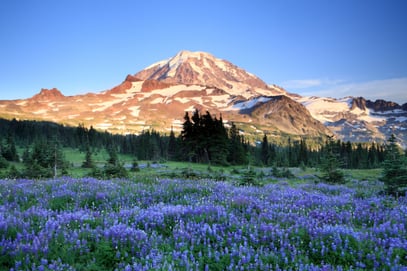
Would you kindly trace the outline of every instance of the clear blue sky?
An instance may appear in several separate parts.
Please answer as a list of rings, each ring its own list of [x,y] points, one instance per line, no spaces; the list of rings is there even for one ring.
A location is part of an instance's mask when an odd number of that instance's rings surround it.
[[[103,91],[121,83],[127,74],[134,74],[152,63],[171,57],[181,50],[206,51],[222,59],[226,59],[263,79],[266,83],[279,85],[294,93],[338,97],[350,95],[361,96],[372,99],[381,98],[402,103],[407,102],[407,1],[401,0],[273,0],[229,1],[213,0],[195,1],[138,1],[116,0],[109,1],[73,0],[2,0],[0,6],[0,100],[7,99],[27,98],[39,92],[41,88],[58,88],[66,95]]]

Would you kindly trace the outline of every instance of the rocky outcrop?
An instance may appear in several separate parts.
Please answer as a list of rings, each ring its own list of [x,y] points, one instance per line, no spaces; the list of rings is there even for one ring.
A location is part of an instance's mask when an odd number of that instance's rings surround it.
[[[170,84],[156,80],[152,79],[148,79],[150,80],[145,80],[142,85],[141,91],[144,92],[148,92],[152,90],[154,90],[167,88],[172,85]]]
[[[369,108],[379,112],[387,111],[397,109],[401,109],[400,105],[397,103],[389,101],[381,100],[383,99],[379,99],[374,102],[373,102],[369,100],[366,101],[366,106]]]
[[[247,113],[256,118],[263,123],[266,123],[273,126],[286,133],[293,134],[315,136],[323,134],[331,134],[333,133],[321,123],[313,118],[305,106],[285,96],[282,95],[278,96],[274,96],[267,102],[257,104],[251,111]]]
[[[65,96],[56,88],[48,89],[44,88],[42,89],[41,89],[40,93],[37,94],[32,97],[31,100],[40,101],[45,100],[49,101],[54,100],[58,100],[64,98]]]
[[[362,97],[356,97],[358,98],[353,98],[351,108],[351,110],[355,110],[353,109],[358,108],[362,110],[366,110],[366,100]]]

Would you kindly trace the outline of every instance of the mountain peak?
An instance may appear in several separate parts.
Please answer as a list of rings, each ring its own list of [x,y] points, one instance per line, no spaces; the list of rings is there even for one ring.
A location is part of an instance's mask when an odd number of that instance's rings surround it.
[[[57,88],[48,89],[44,88],[42,88],[40,92],[32,97],[32,99],[37,100],[54,100],[59,99],[65,97]]]
[[[245,71],[226,60],[220,59],[206,52],[193,52],[185,50],[179,52],[170,59],[158,62],[148,67],[133,76],[142,80],[156,80],[171,84],[200,85],[211,87],[215,87],[224,90],[233,95],[253,96],[253,92],[257,89],[269,91],[266,95],[277,95],[282,93],[271,93],[275,89],[268,86],[264,81],[252,74]]]

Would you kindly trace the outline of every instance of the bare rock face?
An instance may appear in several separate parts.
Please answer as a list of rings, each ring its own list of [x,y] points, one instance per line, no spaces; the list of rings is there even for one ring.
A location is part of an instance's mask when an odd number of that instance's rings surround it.
[[[398,104],[394,102],[382,100],[383,99],[379,99],[374,102],[368,100],[366,104],[368,105],[366,106],[376,111],[381,111],[381,112],[390,110],[399,109],[402,107]]]
[[[281,96],[275,96],[265,103],[261,103],[254,107],[250,115],[258,118],[258,119],[268,123],[282,131],[291,134],[303,135],[318,136],[322,133],[330,135],[333,133],[321,123],[313,118],[305,106],[302,105],[285,96],[279,95]]]
[[[127,75],[126,79],[125,80],[125,81],[132,82],[142,81],[142,80],[132,75]]]
[[[57,88],[48,89],[42,88],[44,89],[41,89],[40,93],[37,94],[32,97],[31,100],[40,101],[48,100],[46,101],[48,101],[61,99],[65,97]]]
[[[148,92],[152,90],[155,90],[167,88],[172,85],[161,81],[160,81],[152,79],[150,79],[143,81],[143,82],[141,90],[143,92]]]
[[[359,98],[355,98],[352,100],[352,104],[351,109],[353,109],[358,108],[362,110],[366,110],[366,100],[362,97],[357,97]]]

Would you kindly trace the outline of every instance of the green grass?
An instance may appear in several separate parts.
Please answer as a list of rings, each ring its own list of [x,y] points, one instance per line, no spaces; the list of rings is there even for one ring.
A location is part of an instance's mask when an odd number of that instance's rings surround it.
[[[382,173],[382,168],[378,168],[374,169],[360,169],[344,170],[345,176],[350,177],[353,179],[362,180],[367,180],[372,181],[370,180],[375,180],[379,179]]]
[[[162,167],[156,168],[145,166],[154,164],[150,161],[137,161],[139,165],[144,167],[138,172],[130,172],[130,178],[138,181],[149,182],[159,177],[179,178],[184,177],[190,173],[192,178],[221,178],[226,177],[227,180],[235,180],[240,178],[248,169],[246,165],[234,166],[222,166],[184,162],[178,162],[172,161],[164,162]],[[69,164],[68,173],[70,176],[78,178],[89,175],[92,169],[87,169],[80,167],[85,159],[85,153],[73,148],[63,148],[65,159]],[[379,168],[377,169],[365,169],[343,170],[347,180],[362,180],[373,181],[378,180],[383,170]],[[306,167],[305,170],[298,168],[288,168],[296,177],[285,181],[289,183],[296,183],[310,181],[307,179],[320,174],[317,168]],[[93,151],[92,158],[95,164],[99,167],[103,167],[110,156],[105,149]],[[278,181],[269,177],[271,167],[251,167],[259,176],[263,175],[260,181],[263,184]],[[129,155],[118,154],[120,162],[128,166],[132,164],[135,156]],[[12,163],[19,171],[24,169],[23,163],[18,163],[14,162]],[[25,149],[19,147],[18,151],[21,158]],[[261,170],[265,174],[259,174]]]

